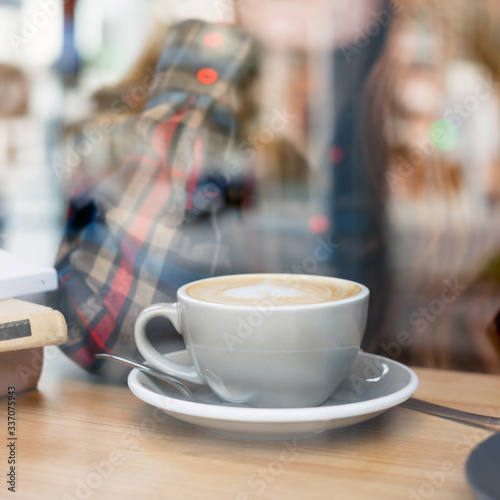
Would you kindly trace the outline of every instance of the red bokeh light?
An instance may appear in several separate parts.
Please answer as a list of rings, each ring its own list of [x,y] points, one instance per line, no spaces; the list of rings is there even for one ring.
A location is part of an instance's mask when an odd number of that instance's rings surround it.
[[[312,232],[316,234],[320,234],[324,233],[328,229],[330,224],[328,219],[325,215],[321,214],[317,214],[312,216],[309,220],[309,227]]]

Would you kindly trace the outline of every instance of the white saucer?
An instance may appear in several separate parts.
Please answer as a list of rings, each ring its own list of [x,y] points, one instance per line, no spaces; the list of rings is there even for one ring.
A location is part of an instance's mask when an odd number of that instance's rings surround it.
[[[333,430],[359,423],[372,418],[408,399],[418,387],[418,376],[409,368],[388,358],[360,352],[346,378],[325,403],[319,407],[297,408],[255,408],[221,403],[207,386],[195,386],[195,393],[207,404],[188,401],[179,393],[160,382],[154,385],[137,369],[132,370],[128,378],[129,388],[137,397],[178,419],[226,436],[247,439],[274,440],[302,439],[315,437]],[[180,363],[191,364],[190,357],[186,350],[169,353],[165,356]]]

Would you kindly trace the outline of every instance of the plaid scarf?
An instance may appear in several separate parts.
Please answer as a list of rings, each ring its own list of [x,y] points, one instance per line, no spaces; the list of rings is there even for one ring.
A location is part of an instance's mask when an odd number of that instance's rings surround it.
[[[252,44],[248,37],[234,28],[210,25],[199,21],[187,21],[171,28],[157,68],[146,109],[133,121],[140,146],[135,154],[129,156],[121,168],[89,193],[81,193],[70,201],[69,219],[57,262],[60,285],[54,305],[64,313],[68,323],[69,340],[61,349],[80,366],[111,378],[121,378],[125,372],[118,365],[93,358],[96,353],[117,353],[139,358],[134,339],[134,323],[141,310],[153,303],[175,301],[177,289],[187,282],[231,271],[228,244],[232,235],[222,233],[220,220],[229,204],[228,189],[242,177],[234,168],[227,170],[234,150],[236,124],[228,106],[229,94],[250,65]]]

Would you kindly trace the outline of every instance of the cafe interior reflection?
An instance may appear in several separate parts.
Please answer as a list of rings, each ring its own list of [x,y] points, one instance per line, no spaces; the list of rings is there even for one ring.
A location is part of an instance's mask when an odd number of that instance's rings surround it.
[[[285,24],[291,12],[279,12],[260,0],[253,10],[241,2],[240,12],[228,14],[231,1],[210,2],[212,17],[232,15],[255,39],[250,70],[231,99],[239,129],[233,161],[239,166],[228,178],[225,165],[214,165],[194,221],[186,226],[186,238],[212,237],[216,230],[226,260],[214,273],[288,272],[337,276],[365,283],[371,290],[370,314],[363,349],[414,365],[500,374],[500,110],[498,82],[500,78],[500,4],[491,0],[466,1],[402,0],[390,2],[365,0],[354,9],[347,0],[308,2],[309,30],[317,34],[302,45],[299,33],[282,28],[281,36],[265,38],[259,14],[270,23]],[[54,265],[65,230],[69,202],[78,193],[92,189],[111,178],[142,146],[136,125],[155,86],[155,69],[170,27],[191,2],[128,0],[0,0],[0,246],[37,263]],[[231,211],[221,211],[216,224],[210,214],[219,214],[217,204],[205,211],[211,193],[219,193]],[[349,23],[352,10],[366,10]]]

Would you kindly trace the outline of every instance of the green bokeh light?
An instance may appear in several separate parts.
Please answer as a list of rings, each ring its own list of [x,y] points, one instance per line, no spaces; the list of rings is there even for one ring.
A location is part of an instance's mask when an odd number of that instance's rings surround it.
[[[430,129],[429,136],[432,143],[438,150],[450,150],[458,143],[459,135],[458,127],[444,118],[433,123]]]

